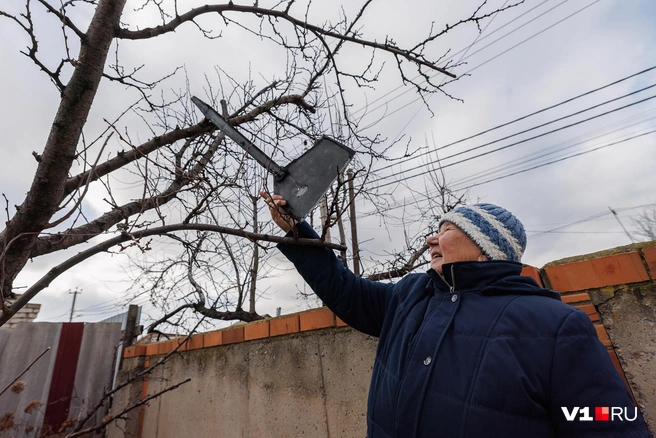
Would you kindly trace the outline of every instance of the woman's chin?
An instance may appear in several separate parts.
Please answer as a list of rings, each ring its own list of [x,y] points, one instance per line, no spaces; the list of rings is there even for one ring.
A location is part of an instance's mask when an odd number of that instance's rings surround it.
[[[442,265],[443,263],[441,259],[437,260],[433,260],[430,265],[432,269],[436,271],[438,274],[442,275],[443,271],[442,270]]]

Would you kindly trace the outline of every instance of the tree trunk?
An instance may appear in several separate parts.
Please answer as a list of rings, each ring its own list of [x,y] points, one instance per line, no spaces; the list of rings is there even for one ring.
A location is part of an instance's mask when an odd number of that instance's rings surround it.
[[[31,187],[23,203],[0,236],[0,247],[5,253],[2,265],[1,279],[4,296],[11,294],[13,281],[26,264],[32,247],[40,232],[44,230],[58,209],[80,137],[101,80],[108,52],[114,37],[126,0],[100,0],[80,49],[78,61],[71,78],[65,88]]]

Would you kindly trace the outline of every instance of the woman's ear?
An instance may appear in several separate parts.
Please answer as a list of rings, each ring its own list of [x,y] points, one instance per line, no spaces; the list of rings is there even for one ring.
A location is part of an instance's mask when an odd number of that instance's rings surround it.
[[[477,261],[481,262],[482,261],[488,261],[489,259],[485,254],[481,254],[478,258]]]

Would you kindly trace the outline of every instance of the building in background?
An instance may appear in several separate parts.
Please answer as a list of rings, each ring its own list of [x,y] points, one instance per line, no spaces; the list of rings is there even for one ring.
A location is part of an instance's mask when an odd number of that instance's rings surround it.
[[[13,329],[20,322],[33,322],[37,317],[42,304],[28,303],[15,314],[2,328],[9,329]],[[22,295],[16,294],[14,298],[7,298],[6,301],[11,304]]]

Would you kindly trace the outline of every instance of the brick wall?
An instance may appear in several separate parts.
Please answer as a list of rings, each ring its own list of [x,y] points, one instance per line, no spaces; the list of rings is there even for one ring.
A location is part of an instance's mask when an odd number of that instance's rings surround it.
[[[15,328],[16,324],[20,322],[31,322],[35,320],[40,310],[41,304],[28,303],[13,316],[3,327],[9,329]],[[11,299],[7,299],[7,303],[12,303],[21,296],[17,294],[15,298]]]

